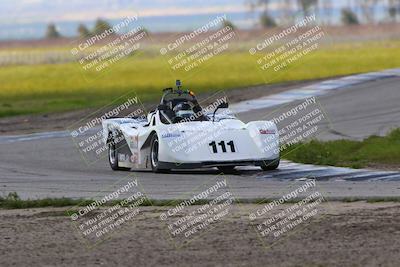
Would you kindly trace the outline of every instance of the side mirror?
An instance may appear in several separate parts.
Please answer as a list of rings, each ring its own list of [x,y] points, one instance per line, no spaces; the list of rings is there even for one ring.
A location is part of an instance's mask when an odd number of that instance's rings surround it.
[[[221,103],[220,105],[218,105],[216,109],[223,108],[228,108],[229,106],[230,105],[226,102]]]
[[[218,105],[216,109],[214,110],[213,117],[213,123],[215,120],[215,115],[218,109],[223,108],[228,108],[229,106],[230,105],[226,102],[222,102],[222,103]]]
[[[169,109],[169,107],[167,105],[163,104],[159,104],[157,108],[157,109],[161,111],[165,111]]]

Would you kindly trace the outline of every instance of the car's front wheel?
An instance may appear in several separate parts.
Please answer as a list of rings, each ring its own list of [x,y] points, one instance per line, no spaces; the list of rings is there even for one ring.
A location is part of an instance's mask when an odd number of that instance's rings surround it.
[[[159,142],[157,134],[154,134],[151,140],[150,160],[150,161],[153,173],[154,172],[167,172],[170,170],[168,169],[161,169],[159,165]]]
[[[279,166],[280,162],[280,158],[277,159],[272,161],[265,161],[261,162],[260,167],[261,165],[261,167],[264,171],[273,170],[277,169]]]
[[[219,166],[218,168],[220,172],[224,173],[225,174],[231,174],[235,172],[235,166]]]

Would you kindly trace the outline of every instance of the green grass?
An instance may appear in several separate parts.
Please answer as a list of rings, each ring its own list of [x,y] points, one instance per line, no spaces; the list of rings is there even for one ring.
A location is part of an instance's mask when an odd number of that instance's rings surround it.
[[[372,136],[362,141],[341,140],[324,142],[314,140],[307,143],[292,145],[283,152],[285,158],[296,162],[320,165],[326,165],[359,168],[378,165],[385,166],[383,165],[400,166],[400,129],[395,129],[386,136],[384,137]]]
[[[21,200],[16,192],[13,192],[8,194],[8,195],[4,197],[0,197],[0,208],[7,209],[19,209],[28,208],[51,207],[59,207],[74,206],[80,204],[84,206],[92,202],[89,200],[78,199],[62,198],[47,198],[35,200]]]
[[[91,199],[83,199],[61,198],[54,198],[32,199],[21,199],[16,192],[11,192],[4,197],[0,196],[0,209],[22,209],[29,208],[52,207],[82,206],[86,206],[90,204],[95,200]],[[157,200],[147,199],[142,202],[140,206],[171,206],[184,201],[179,199],[173,200]],[[104,206],[113,206],[119,204],[121,201],[121,199],[107,202]],[[210,200],[205,199],[203,200],[199,200],[193,203],[193,205],[203,205],[210,202]]]
[[[99,78],[95,72],[84,72],[77,63],[11,66],[0,67],[0,117],[26,114],[47,113],[103,106],[125,93],[131,91],[136,91],[143,102],[159,99],[161,89],[173,85],[175,80],[181,78],[185,87],[189,87],[196,92],[212,91],[266,83],[279,83],[283,82],[315,79],[373,71],[400,66],[400,42],[396,41],[329,45],[299,60],[298,64],[277,73],[270,71],[262,71],[257,68],[255,57],[250,56],[248,52],[237,50],[221,54],[211,59],[198,70],[187,73],[171,71],[165,59],[152,51],[129,57],[123,60],[104,72]]]
[[[33,208],[56,207],[70,207],[85,206],[93,202],[93,200],[85,199],[57,198],[50,198],[31,200],[24,200],[20,199],[17,193],[9,193],[6,197],[0,197],[0,209],[22,209]],[[364,201],[368,203],[387,202],[400,202],[400,197],[369,197],[365,198],[359,197],[346,197],[342,198],[327,198],[323,201],[355,202]],[[140,206],[168,207],[173,206],[185,200],[175,199],[177,200],[152,200],[144,201]],[[236,199],[233,204],[257,204],[259,205],[269,203],[277,199],[265,199],[256,198],[252,199]],[[50,213],[47,215],[60,216],[68,216],[78,211],[69,208],[64,211]],[[203,205],[209,203],[211,200],[206,199],[197,201],[191,205]],[[120,201],[111,201],[104,206],[112,206],[118,204]],[[294,199],[284,203],[291,204],[296,203],[302,199]]]

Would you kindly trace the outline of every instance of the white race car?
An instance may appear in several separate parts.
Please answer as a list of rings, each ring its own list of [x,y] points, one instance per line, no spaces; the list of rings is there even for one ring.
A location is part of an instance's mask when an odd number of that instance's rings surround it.
[[[216,167],[221,171],[227,173],[232,172],[236,166],[251,165],[259,166],[264,170],[272,170],[278,168],[280,159],[279,150],[279,137],[276,125],[269,121],[255,121],[245,124],[230,113],[226,99],[222,98],[204,108],[200,107],[193,92],[181,89],[180,83],[177,82],[177,89],[166,88],[160,103],[156,109],[148,113],[147,118],[117,118],[107,119],[102,122],[104,140],[108,146],[108,155],[110,166],[114,170],[150,169],[154,172],[166,172],[172,169],[192,169],[204,167]]]

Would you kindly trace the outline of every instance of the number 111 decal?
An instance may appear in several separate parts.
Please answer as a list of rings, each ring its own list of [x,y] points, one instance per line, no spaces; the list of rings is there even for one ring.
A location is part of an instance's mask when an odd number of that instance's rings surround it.
[[[235,146],[233,141],[230,141],[225,144],[225,141],[222,141],[218,143],[215,142],[217,141],[214,141],[210,143],[209,144],[210,147],[211,145],[213,153],[219,153],[218,151],[218,147],[220,147],[222,151],[222,153],[224,153],[228,152],[227,149],[227,145],[229,148],[231,153],[232,152],[236,152]]]

